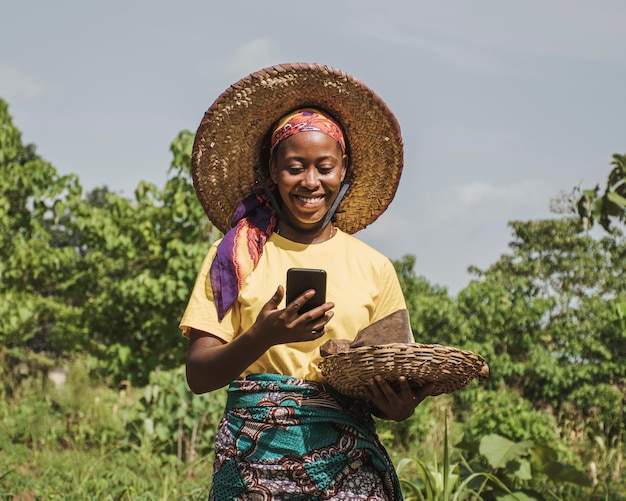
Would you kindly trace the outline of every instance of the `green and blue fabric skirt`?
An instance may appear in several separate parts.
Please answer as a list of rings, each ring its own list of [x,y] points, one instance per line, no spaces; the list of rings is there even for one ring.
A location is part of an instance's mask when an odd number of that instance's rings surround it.
[[[215,443],[216,454],[209,500],[216,501],[251,500],[377,500],[394,501],[402,499],[398,479],[392,463],[378,438],[368,402],[344,397],[322,383],[271,374],[255,374],[231,383],[224,415],[219,425]]]

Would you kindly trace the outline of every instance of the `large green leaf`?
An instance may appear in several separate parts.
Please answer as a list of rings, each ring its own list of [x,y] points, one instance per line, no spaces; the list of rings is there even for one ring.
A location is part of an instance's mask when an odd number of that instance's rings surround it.
[[[572,466],[556,461],[544,466],[542,472],[546,474],[554,483],[563,482],[567,482],[582,486],[590,486],[592,483],[588,475]]]
[[[510,461],[518,461],[529,454],[529,450],[533,446],[533,442],[528,440],[516,443],[496,434],[491,434],[482,438],[479,448],[479,452],[487,459],[491,467],[496,468],[505,468]]]

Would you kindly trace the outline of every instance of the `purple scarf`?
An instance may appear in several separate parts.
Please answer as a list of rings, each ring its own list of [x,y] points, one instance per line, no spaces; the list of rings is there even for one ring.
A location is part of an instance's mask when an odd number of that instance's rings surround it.
[[[277,213],[270,201],[267,190],[260,184],[246,197],[241,201],[234,212],[231,224],[231,228],[224,236],[217,248],[216,255],[210,269],[209,276],[219,320],[221,321],[228,310],[236,301],[243,283],[256,266],[263,252],[263,248],[265,244],[277,225]]]

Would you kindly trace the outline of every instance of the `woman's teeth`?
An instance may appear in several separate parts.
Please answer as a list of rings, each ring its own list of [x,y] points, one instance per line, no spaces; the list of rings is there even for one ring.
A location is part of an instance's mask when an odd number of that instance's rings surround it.
[[[306,197],[298,196],[299,199],[305,203],[311,203],[309,204],[315,203],[321,200],[323,198],[321,197]]]

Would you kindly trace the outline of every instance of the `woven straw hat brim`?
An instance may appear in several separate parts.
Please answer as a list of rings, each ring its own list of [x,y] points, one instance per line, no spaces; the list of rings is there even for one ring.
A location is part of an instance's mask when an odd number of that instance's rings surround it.
[[[354,233],[370,224],[384,212],[395,195],[403,167],[403,146],[399,124],[383,100],[365,85],[343,71],[319,64],[296,63],[269,67],[241,79],[221,94],[206,112],[196,133],[192,156],[192,176],[197,195],[211,222],[224,233],[230,229],[232,216],[238,203],[251,192],[257,182],[256,172],[268,177],[269,137],[272,126],[287,113],[302,107],[315,107],[327,112],[339,122],[345,133],[350,161],[348,169],[352,176],[352,183],[340,205],[336,225],[346,233]]]
[[[365,382],[379,374],[394,385],[402,375],[407,378],[412,387],[420,387],[428,383],[434,383],[430,396],[454,392],[465,387],[474,379],[483,380],[488,377],[489,369],[483,357],[470,351],[434,344],[406,343],[392,343],[394,344],[366,346],[324,357],[319,365],[322,374],[331,386],[341,393],[356,398],[366,398]]]

